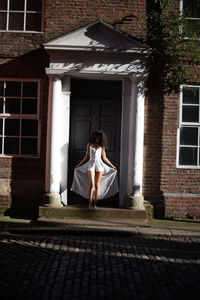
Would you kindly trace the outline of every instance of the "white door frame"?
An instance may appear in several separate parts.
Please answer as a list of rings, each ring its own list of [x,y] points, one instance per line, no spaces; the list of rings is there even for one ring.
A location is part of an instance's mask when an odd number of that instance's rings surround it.
[[[120,159],[120,176],[119,183],[120,189],[119,206],[123,208],[125,199],[127,196],[137,196],[140,202],[140,210],[143,206],[142,187],[143,159],[143,145],[144,123],[144,100],[143,81],[126,76],[122,76],[119,74],[115,76],[111,75],[91,74],[69,73],[65,72],[61,75],[47,70],[50,80],[49,96],[48,119],[47,146],[46,173],[46,193],[49,199],[47,205],[54,206],[60,206],[62,201],[67,206],[67,195],[69,187],[67,185],[68,163],[69,132],[70,120],[70,83],[71,77],[92,78],[98,79],[113,80],[121,80],[123,89],[122,96],[121,136]]]

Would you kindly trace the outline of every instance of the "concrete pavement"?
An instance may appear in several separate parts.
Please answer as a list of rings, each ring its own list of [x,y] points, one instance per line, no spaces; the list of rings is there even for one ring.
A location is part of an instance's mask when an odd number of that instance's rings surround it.
[[[36,220],[16,219],[4,216],[0,216],[0,231],[12,231],[36,231],[43,230],[50,231],[60,230],[79,231],[95,231],[95,230],[116,232],[119,231],[130,232],[141,235],[154,235],[177,236],[200,236],[200,221],[196,220],[152,220],[148,220],[112,219],[108,218],[104,219],[103,218],[99,219],[83,219],[70,218],[66,219],[46,218],[41,217]]]

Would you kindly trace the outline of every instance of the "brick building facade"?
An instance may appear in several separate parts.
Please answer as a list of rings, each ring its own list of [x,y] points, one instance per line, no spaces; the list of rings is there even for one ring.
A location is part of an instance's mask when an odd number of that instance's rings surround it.
[[[146,76],[145,63],[150,52],[148,46],[141,43],[146,34],[144,28],[146,20],[148,1],[142,0],[61,0],[23,0],[19,1],[5,0],[0,3],[0,143],[1,150],[0,159],[0,207],[19,207],[20,211],[26,208],[33,209],[39,205],[44,197],[53,206],[62,201],[65,205],[69,203],[70,174],[75,164],[72,153],[77,141],[84,144],[91,131],[97,126],[105,130],[111,141],[111,145],[108,154],[118,166],[120,187],[119,206],[124,206],[126,195],[131,196],[135,203],[135,209],[145,209],[143,199],[150,202],[151,206],[164,208],[166,216],[200,216],[200,203],[199,172],[200,158],[199,154],[200,144],[199,121],[200,93],[198,84],[191,85],[189,90],[178,95],[170,95],[161,99],[155,94],[153,98],[144,97]],[[72,111],[74,103],[80,108],[84,121]],[[177,10],[184,5],[184,1],[175,0]],[[86,102],[91,113],[90,117],[86,118]],[[92,121],[98,114],[99,126]],[[118,117],[113,116],[113,109],[117,111]],[[114,103],[119,100],[119,111]],[[77,155],[82,154],[83,149],[78,149]],[[102,92],[104,88],[110,102]],[[82,128],[87,136],[83,137]],[[75,91],[81,89],[81,94]]]

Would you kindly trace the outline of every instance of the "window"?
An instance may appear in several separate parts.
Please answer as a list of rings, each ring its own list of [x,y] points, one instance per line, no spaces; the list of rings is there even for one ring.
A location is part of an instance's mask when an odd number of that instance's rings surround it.
[[[41,31],[42,13],[42,0],[0,0],[0,30],[13,31]]]
[[[39,93],[39,81],[4,81],[0,81],[0,155],[28,155],[35,156],[39,155]]]
[[[180,111],[180,127],[178,131],[178,142],[179,146],[178,153],[178,165],[181,166],[200,167],[200,87],[196,86],[183,86],[183,90],[182,90],[180,99],[181,101],[180,106],[181,104]]]
[[[186,22],[184,28],[187,35],[190,36],[195,32],[200,33],[200,0],[182,0],[182,11],[183,11],[186,18]]]

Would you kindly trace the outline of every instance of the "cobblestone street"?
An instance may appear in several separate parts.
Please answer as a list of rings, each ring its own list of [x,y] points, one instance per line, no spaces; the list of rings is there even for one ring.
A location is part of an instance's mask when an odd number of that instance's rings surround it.
[[[1,299],[25,300],[70,299],[143,299],[200,299],[200,238],[194,237],[173,237],[137,235],[125,232],[114,233],[108,232],[79,232],[62,231],[49,234],[44,232],[32,233],[2,233],[0,237],[0,281]]]

